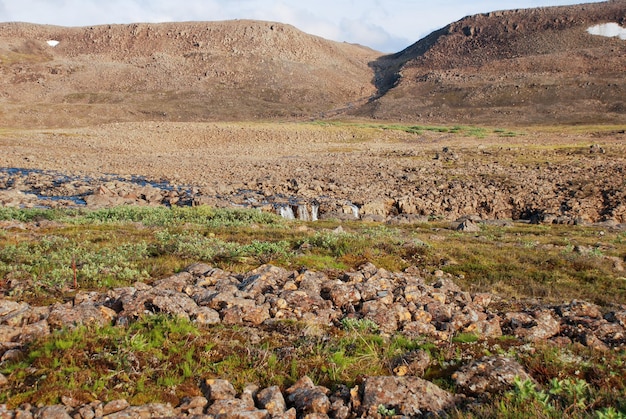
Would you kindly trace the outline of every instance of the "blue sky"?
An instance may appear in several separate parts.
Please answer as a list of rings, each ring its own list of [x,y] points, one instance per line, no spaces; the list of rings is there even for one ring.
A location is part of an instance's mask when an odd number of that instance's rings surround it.
[[[0,22],[18,21],[68,26],[81,26],[114,23],[229,20],[234,19],[256,19],[289,23],[306,32],[329,39],[362,44],[384,52],[396,52],[408,46],[435,30],[468,15],[498,10],[576,4],[575,0],[566,1],[558,0],[479,0],[475,1],[461,0],[282,0],[0,0]]]

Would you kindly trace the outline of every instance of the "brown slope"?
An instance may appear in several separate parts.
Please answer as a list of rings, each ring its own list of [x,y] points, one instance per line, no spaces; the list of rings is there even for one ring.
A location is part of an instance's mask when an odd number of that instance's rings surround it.
[[[0,23],[0,126],[47,126],[80,125],[112,121],[155,120],[227,120],[316,115],[368,97],[375,91],[371,83],[372,72],[367,63],[381,54],[360,46],[330,41],[303,33],[291,26],[277,23],[239,20],[240,21],[117,25],[72,28],[18,23]],[[49,47],[47,40],[59,40],[57,47]]]
[[[382,58],[370,64],[376,69],[379,98],[359,110],[360,115],[391,119],[424,119],[434,121],[499,124],[592,123],[626,123],[626,40],[589,35],[586,29],[596,24],[614,22],[626,27],[626,0],[608,2],[571,6],[495,12],[468,17],[443,28],[397,54]]]

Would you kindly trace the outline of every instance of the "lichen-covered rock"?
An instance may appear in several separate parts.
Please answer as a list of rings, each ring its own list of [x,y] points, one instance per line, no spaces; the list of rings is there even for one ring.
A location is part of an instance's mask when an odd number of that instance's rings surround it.
[[[364,380],[360,390],[360,401],[356,404],[360,405],[361,414],[371,417],[375,417],[381,405],[388,409],[394,410],[396,414],[412,417],[421,416],[427,413],[437,414],[453,407],[457,401],[455,396],[430,382],[414,376],[396,377],[385,376],[381,377],[369,377]]]
[[[119,399],[106,403],[103,407],[103,414],[105,415],[109,415],[123,410],[129,407],[130,407],[130,405],[127,400],[123,399]]]
[[[186,319],[190,319],[197,312],[198,308],[197,304],[186,294],[168,289],[151,288],[138,291],[130,298],[126,298],[123,304],[123,310],[119,315],[130,318],[138,318],[148,314],[162,313]]]
[[[0,342],[12,342],[18,340],[21,334],[21,327],[15,327],[3,325],[0,325]]]
[[[557,312],[560,316],[565,317],[588,317],[593,319],[597,319],[602,318],[602,314],[598,306],[594,304],[583,301],[574,300],[571,303],[557,307]]]
[[[262,294],[280,289],[288,279],[293,276],[293,272],[282,268],[270,265],[261,265],[261,266],[249,272],[242,280],[238,288],[243,291],[249,292],[254,295]]]
[[[300,379],[292,386],[286,390],[288,402],[296,408],[299,415],[304,416],[310,414],[322,414],[326,415],[330,409],[330,401],[327,395],[329,390],[320,386],[315,386],[311,379],[305,376]]]
[[[438,331],[435,326],[430,323],[419,321],[413,321],[405,324],[402,330],[404,334],[411,338],[417,338],[421,336],[436,336]]]
[[[503,335],[500,318],[496,316],[492,318],[487,320],[481,320],[474,323],[469,324],[463,331],[466,333],[474,333],[484,338],[490,338],[499,337]]]
[[[25,319],[28,315],[30,307],[27,303],[23,302],[16,302],[8,300],[0,299],[0,325],[5,325],[13,327],[17,327],[21,326],[25,323]]]
[[[526,372],[520,364],[513,359],[501,356],[495,356],[493,357],[486,357],[473,361],[462,367],[456,372],[452,376],[459,391],[467,395],[478,396],[485,393],[498,393],[507,390],[513,386],[515,379],[519,379],[523,381],[532,379]]]
[[[330,286],[328,291],[329,297],[332,301],[335,306],[340,308],[345,307],[352,306],[360,303],[361,299],[361,295],[354,285],[348,284],[342,282],[338,282]]]
[[[189,285],[193,284],[193,275],[188,272],[184,271],[171,276],[156,281],[152,284],[155,288],[164,289],[175,291],[180,293]]]
[[[147,418],[164,418],[175,417],[175,409],[169,404],[155,403],[152,403],[140,406],[132,406],[120,411],[104,416],[108,419],[124,419]],[[98,418],[100,415],[97,415]]]
[[[279,414],[283,414],[286,410],[286,405],[284,397],[280,390],[278,386],[272,386],[258,392],[256,396],[257,403],[271,415],[274,416]]]
[[[236,392],[233,386],[229,381],[222,379],[206,379],[202,384],[202,390],[206,399],[212,402],[218,400],[231,399],[235,398]]]
[[[69,414],[69,410],[65,406],[59,405],[54,405],[52,406],[46,406],[38,409],[34,416],[39,419],[73,419]]]
[[[216,401],[207,408],[206,414],[216,419],[269,419],[270,416],[267,410],[258,410],[249,400],[241,399],[221,399]]]
[[[396,316],[391,313],[389,307],[378,300],[371,300],[373,301],[368,301],[363,304],[362,312],[365,319],[369,319],[378,325],[381,331],[387,333],[393,333],[398,330],[398,321]]]
[[[604,342],[613,346],[618,346],[626,344],[626,329],[620,325],[615,323],[599,322],[598,326],[592,331],[596,336]]]
[[[541,310],[533,313],[533,319],[534,325],[528,328],[522,327],[515,329],[514,332],[517,337],[524,338],[533,341],[546,340],[560,333],[561,328],[559,320],[555,318],[550,310]]]
[[[80,416],[77,416],[81,419],[94,419],[96,416],[93,406],[89,405],[85,405],[80,407],[75,410],[75,416],[78,415]]]
[[[193,319],[198,325],[205,325],[203,326],[220,323],[221,319],[219,313],[215,310],[208,307],[198,307],[198,308]]]
[[[254,325],[259,325],[270,318],[269,309],[269,305],[258,306],[254,305],[248,306],[234,306],[221,310],[222,322],[225,324],[237,324],[248,323]]]
[[[176,415],[179,416],[183,414],[192,415],[202,415],[206,406],[208,405],[208,401],[205,397],[201,396],[195,396],[193,397],[187,397],[183,398],[182,402],[176,409]]]
[[[417,376],[422,376],[431,363],[431,358],[428,352],[421,350],[414,350],[397,357],[392,360],[392,366],[394,374],[398,376],[412,375]]]
[[[621,310],[619,311],[611,312],[606,315],[606,319],[611,322],[620,324],[621,326],[626,328],[626,310]]]
[[[510,330],[514,330],[520,328],[531,328],[534,324],[534,318],[530,314],[522,312],[506,312],[505,315],[505,321]]]
[[[40,338],[48,336],[50,333],[50,326],[46,320],[42,320],[35,323],[29,324],[21,328],[21,332],[19,338],[19,342],[24,343],[30,342]]]
[[[52,328],[59,329],[65,327],[74,327],[82,325],[95,325],[102,326],[111,324],[118,315],[115,311],[105,306],[95,304],[89,301],[85,301],[77,305],[58,304],[53,307],[48,318],[48,322]]]

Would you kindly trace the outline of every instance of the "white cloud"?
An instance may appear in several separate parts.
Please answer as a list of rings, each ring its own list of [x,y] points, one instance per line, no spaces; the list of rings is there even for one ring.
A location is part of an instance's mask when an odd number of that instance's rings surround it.
[[[409,45],[409,40],[393,36],[382,27],[366,22],[360,20],[346,19],[342,19],[339,26],[341,33],[341,38],[373,48],[383,52],[397,52],[399,45]]]

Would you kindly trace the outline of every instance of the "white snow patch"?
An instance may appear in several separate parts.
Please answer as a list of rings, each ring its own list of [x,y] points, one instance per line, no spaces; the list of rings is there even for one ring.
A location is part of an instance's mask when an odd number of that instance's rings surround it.
[[[49,40],[48,39],[47,44],[52,47],[56,47],[60,42],[56,40]]]
[[[626,28],[623,27],[616,23],[607,23],[593,26],[588,28],[587,32],[593,35],[596,35],[608,37],[618,37],[623,40],[626,40]]]

